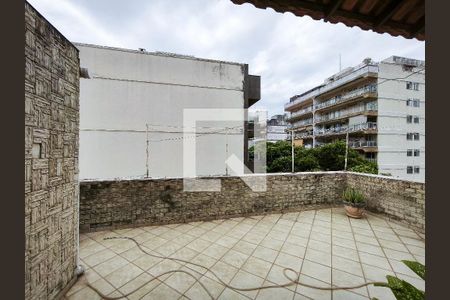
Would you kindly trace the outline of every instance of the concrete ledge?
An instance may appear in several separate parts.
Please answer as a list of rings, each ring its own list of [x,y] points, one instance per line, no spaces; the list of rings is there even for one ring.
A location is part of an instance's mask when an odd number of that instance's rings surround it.
[[[107,229],[199,221],[256,215],[269,213],[294,211],[334,206],[341,203],[341,195],[345,187],[352,186],[359,189],[367,196],[368,210],[383,214],[391,219],[398,220],[420,231],[425,231],[424,210],[424,184],[390,178],[390,177],[338,171],[336,172],[315,172],[244,175],[244,177],[265,177],[267,181],[267,190],[263,192],[253,192],[240,177],[231,177],[221,176],[205,178],[220,180],[222,187],[221,191],[213,192],[183,192],[183,178],[159,179],[121,179],[105,181],[84,181],[80,183],[80,232],[86,232]]]
[[[423,183],[403,180],[382,176],[367,174],[348,172],[346,182],[347,186],[351,186],[360,190],[366,195],[368,210],[386,215],[389,219],[399,221],[421,232],[425,232],[425,184]]]

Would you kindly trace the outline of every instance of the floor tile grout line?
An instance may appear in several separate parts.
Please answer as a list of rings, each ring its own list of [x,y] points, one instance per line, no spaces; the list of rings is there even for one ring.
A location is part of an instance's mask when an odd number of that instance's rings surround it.
[[[221,246],[225,248],[228,248],[228,251],[224,252],[224,254],[218,259],[213,257],[212,258],[217,261],[209,268],[207,268],[208,270],[214,266],[219,261],[233,248],[229,248],[219,244],[219,246]],[[242,221],[242,220],[239,222],[238,222],[225,233],[222,234],[222,236],[224,236],[234,228],[239,225]],[[211,257],[204,253],[203,252],[212,245],[214,244],[217,245],[216,242],[213,242],[207,241],[211,243],[211,245],[206,248],[201,252],[199,252],[199,256],[201,254]],[[181,295],[185,297],[185,293],[189,291],[197,282],[197,281],[196,281]],[[207,272],[201,274],[201,275],[198,279],[198,281],[205,276],[205,274],[209,271],[205,271]],[[192,270],[194,270],[193,269],[186,266],[188,264],[184,264],[184,266]],[[226,288],[217,296],[218,299],[225,289]],[[259,221],[253,225],[252,228],[258,223],[259,223]],[[206,278],[213,280],[213,279],[210,278],[208,277]],[[197,237],[200,238],[201,240],[201,237]],[[196,258],[198,256],[197,254]],[[218,281],[214,280],[215,281],[217,282]]]
[[[151,276],[153,276],[148,271],[143,269],[127,259],[122,256],[122,253],[123,253],[129,250],[130,249],[121,252],[121,253],[117,253],[109,248],[113,246],[108,246],[110,247],[106,248],[114,252],[115,256],[110,258],[111,259],[116,258],[114,257],[118,256],[124,259],[130,263],[134,265],[140,269],[144,272]],[[106,279],[105,277],[112,273],[116,271],[116,270],[113,271],[109,273],[104,276],[99,275],[100,278],[103,279],[113,287],[116,289],[112,292],[112,293],[116,291],[120,293],[119,289],[131,281],[133,280],[131,280],[127,282],[121,286],[117,288]],[[168,240],[168,241],[153,250],[148,248],[144,246],[146,248],[151,252],[155,252],[159,254],[160,254],[156,249],[163,246],[172,240]],[[232,230],[235,227],[239,225],[239,223],[237,223],[231,228],[230,228],[228,232]],[[271,228],[273,228],[278,221],[280,219],[282,215],[280,215],[280,216]],[[168,231],[164,231],[158,235],[153,234],[153,235],[158,236],[163,234]],[[224,253],[222,257],[232,249],[231,247],[228,251]],[[142,296],[143,297],[152,291],[156,286],[154,288],[149,291],[149,292]],[[267,236],[271,231],[269,230],[265,237],[267,237]],[[255,227],[258,222],[254,224],[252,228]],[[161,283],[162,283],[165,281],[157,280]],[[114,231],[112,231],[116,234],[121,234]],[[202,224],[197,224],[197,226],[200,226]],[[214,244],[214,242],[207,241],[210,242],[212,244]],[[187,264],[182,264],[182,266],[185,266]],[[159,262],[157,264],[156,262],[153,266],[158,264]],[[96,242],[100,244],[99,242],[94,240]],[[216,261],[216,262],[221,259],[221,258]],[[188,289],[191,288],[190,286]],[[189,268],[189,269],[193,270],[190,268]],[[249,231],[251,230],[250,228]],[[195,237],[198,238],[200,237]],[[200,251],[199,254],[201,253]]]
[[[390,224],[389,222],[388,225],[389,225],[391,229],[403,245],[407,249],[409,254],[411,254],[415,259],[415,256],[408,247],[407,244],[408,246],[408,244],[404,242],[401,238],[401,235],[398,234]],[[415,231],[416,235],[419,235],[416,233]],[[410,245],[413,246],[415,245]],[[393,250],[395,250],[394,248]]]
[[[334,211],[335,210],[331,209],[331,224],[330,228],[331,250],[330,248],[331,256],[331,286],[333,286],[333,233],[332,235],[333,229],[333,219]],[[334,291],[331,291],[331,300],[333,300],[334,295]]]
[[[388,261],[389,265],[390,266],[393,273],[396,273],[388,257],[388,256],[385,251],[385,247],[384,247],[383,247],[378,238],[379,237],[375,237],[377,240],[383,253],[386,260]],[[408,253],[414,257],[407,247],[406,246],[401,240],[395,231],[391,228],[397,236],[403,245],[408,251]],[[370,228],[371,226],[372,232],[373,230],[372,225],[368,221]],[[392,249],[387,247],[386,248],[393,250],[395,250],[396,249]],[[402,252],[404,251],[400,251],[398,252]],[[389,223],[388,224],[389,226]]]
[[[386,222],[388,227],[385,227],[392,231],[399,242],[395,241],[389,240],[384,239],[375,235],[375,237],[378,241],[381,244],[379,241],[381,240],[389,242],[394,242],[402,244],[408,251],[408,252],[414,256],[414,255],[409,249],[406,245],[415,246],[407,243],[402,240],[402,236],[398,234],[395,230],[390,224],[391,223],[385,220],[385,223]],[[391,250],[395,250],[401,252],[407,252],[384,246],[381,247],[386,248]],[[417,240],[424,243],[426,241],[423,239],[416,239]],[[411,229],[417,236],[418,234],[418,233]],[[373,226],[372,229],[374,232],[379,230],[373,229]],[[415,239],[415,238],[410,237],[412,238],[410,239]]]
[[[140,267],[135,264],[122,256],[121,254],[129,250],[130,249],[120,252],[122,253],[117,253],[116,251],[109,249],[114,245],[108,246],[104,245],[98,241],[91,238],[93,241],[106,248],[93,253],[92,255],[106,249],[111,250],[115,255],[109,259],[105,261],[105,262],[116,257],[119,257],[125,259],[128,263],[133,265],[137,267],[143,271],[143,273],[145,273],[153,277],[155,277],[153,275],[148,272],[148,270],[144,270]],[[109,295],[117,291],[117,292],[122,294],[119,290],[119,289],[127,284],[133,280],[133,279],[116,288],[111,282],[106,279],[106,277],[119,269],[123,267],[124,266],[120,267],[116,270],[112,271],[104,276],[103,276],[99,274],[93,269],[93,271],[97,273],[100,278],[95,281],[95,282],[101,279],[102,279],[114,288],[112,292],[107,295]],[[167,286],[183,296],[184,294],[179,293],[178,291],[169,286],[163,281],[157,279],[160,283],[154,287],[140,298],[144,297],[152,291],[162,283],[163,283]],[[149,249],[148,247],[142,246],[144,247],[151,252],[155,252],[158,254],[163,255],[155,250],[160,247],[161,247],[171,241],[172,240],[166,240],[168,241],[159,246],[155,249]],[[123,235],[113,230],[110,231],[105,231],[106,235],[107,234],[112,232],[119,235]],[[159,237],[166,232],[167,232],[167,230],[157,235],[153,233],[150,232],[152,234]],[[237,222],[233,227],[228,230],[230,231],[240,223],[241,222]],[[159,262],[154,264],[153,266],[154,266],[164,261],[164,259]],[[203,223],[198,223],[194,228],[201,225]],[[124,233],[131,231],[132,229],[125,231]],[[207,241],[213,244],[215,243],[213,242]],[[187,264],[182,264],[183,267]],[[143,229],[143,231],[149,232],[148,231],[147,231]],[[190,290],[191,286],[187,289]],[[168,230],[173,229],[172,227]],[[225,255],[228,251],[223,254]],[[258,222],[254,224],[256,225]],[[199,238],[201,237],[197,237],[195,238]],[[188,268],[192,270],[192,269],[188,267]],[[138,275],[140,276],[142,273]],[[168,278],[170,277],[172,276],[168,276]],[[212,230],[212,227],[211,229],[208,230]],[[191,284],[194,285],[195,283]],[[131,249],[134,247],[130,248]],[[199,254],[201,253],[200,251]]]
[[[399,225],[413,231],[420,239],[420,240],[425,241],[425,239],[421,237],[421,234],[425,234],[416,229],[412,226],[406,223],[399,222],[398,224],[392,221],[396,221],[387,216],[379,215],[378,216],[373,214],[374,213],[369,212],[368,214],[376,218],[382,219],[383,220],[387,223],[389,228],[391,229],[396,233],[394,229],[390,224],[391,222],[395,224]]]
[[[182,293],[180,293],[176,290],[171,287],[165,283],[163,282],[167,279],[172,276],[168,276],[164,281],[157,279],[161,283],[154,287],[148,292],[138,299],[141,299],[150,293],[162,283],[163,284],[176,291],[180,294],[181,294],[180,298],[184,296],[186,297],[189,298],[188,296],[185,296],[185,293],[191,289],[195,284],[198,281],[196,281],[191,285]],[[185,263],[181,265],[191,270],[198,274],[198,271],[186,266],[186,263]],[[199,280],[203,277],[205,273],[202,273],[200,277],[197,279]],[[204,252],[197,251],[193,249],[190,249],[197,252],[199,252],[199,254],[197,256],[203,253]],[[232,228],[236,227],[239,223],[238,223],[228,230],[232,230]],[[194,228],[198,226],[199,226],[204,222],[197,224],[197,226],[194,226]],[[195,236],[195,240],[200,238],[201,239],[199,236]],[[160,263],[162,262],[155,263],[152,267]],[[155,277],[151,274],[150,274],[146,271],[150,276]],[[211,243],[211,245],[215,243],[213,242],[207,241]],[[164,261],[165,259],[161,260]],[[187,234],[189,233],[184,233]]]
[[[392,265],[389,259],[384,250],[384,248],[379,241],[378,237],[375,234],[375,237],[380,245],[380,247],[384,255],[386,260],[387,260],[392,272],[395,274],[396,274]],[[385,220],[391,230],[396,234],[400,241],[402,241],[401,240],[398,235],[395,231],[386,220]],[[372,225],[369,220],[368,222],[370,227],[373,232],[373,228]],[[409,252],[409,250],[405,245],[405,247]]]
[[[164,282],[165,280],[171,277],[172,276],[168,276],[164,281],[159,280],[161,285],[161,283],[163,283],[170,288],[174,290],[181,295],[180,298],[184,296],[185,297],[190,298],[184,294],[191,289],[195,284],[198,281],[194,281],[183,293],[181,293]],[[210,243],[211,245],[206,248],[201,252],[190,248],[187,248],[198,253],[195,257],[196,257],[201,254],[210,257],[202,252],[212,245],[216,243],[211,241],[202,239],[201,236],[196,236],[190,235],[196,238],[193,240],[200,239]],[[191,268],[192,267],[186,266],[189,264],[183,263],[180,265],[189,269],[195,273],[200,275],[199,280],[203,277],[205,276],[206,272],[204,273],[200,273],[196,270]],[[159,285],[158,285],[153,288],[147,293],[140,298],[144,297],[152,291]],[[240,223],[238,221],[237,224],[236,224],[227,231],[228,232],[230,231]],[[148,274],[153,277],[154,277],[152,274],[148,273],[148,271],[144,271]],[[216,260],[216,264],[219,259],[217,259],[212,257],[211,258]],[[172,255],[181,249],[178,249],[178,250],[171,254]],[[161,261],[153,265],[154,266],[160,263],[161,263]],[[227,247],[220,245],[218,245],[226,248],[228,248]],[[221,234],[226,236],[226,233]],[[200,227],[201,224],[196,225]],[[155,250],[151,250],[149,251],[153,251],[157,252]],[[212,228],[208,230],[212,231]],[[228,251],[223,254],[225,255]],[[220,224],[216,226],[214,227],[216,227],[220,225]],[[185,247],[186,245],[182,246]],[[165,259],[161,260],[164,261]],[[184,233],[187,234],[189,233]],[[165,244],[161,245],[162,246]]]
[[[237,271],[230,280],[229,282],[231,283],[236,275],[241,269],[247,262],[250,257],[252,257],[253,253],[254,253],[261,242],[259,242],[257,246],[251,253],[247,258],[243,264],[238,268],[238,272]],[[281,216],[280,214],[280,216],[275,223],[273,223],[270,230],[269,230],[261,241],[268,235],[278,221]],[[253,228],[258,224],[265,218],[263,217],[251,228]],[[221,258],[216,261],[216,264],[222,258],[230,251],[227,251]],[[217,298],[219,298],[226,289],[227,288],[224,288]],[[239,239],[237,243],[242,240],[245,235],[240,239]],[[240,294],[248,298],[251,298],[249,297],[238,292]],[[258,275],[252,274],[253,275],[257,276]],[[247,235],[249,231],[248,231],[246,235]],[[232,248],[228,249],[231,250]],[[212,268],[214,265],[211,267]]]
[[[107,247],[117,255],[115,256],[119,256],[140,269],[145,273],[152,277],[154,277],[152,274],[132,262],[129,261],[121,255],[124,252],[128,251],[127,250],[120,253],[118,253],[110,249],[111,245],[110,247]],[[184,295],[184,293],[182,294],[165,283],[159,279],[154,279],[159,282],[159,283],[142,296],[139,298],[141,299],[151,292],[163,283],[170,288],[174,290],[182,296]],[[114,272],[118,270],[116,270],[111,272],[104,276],[104,277],[99,274],[99,276],[116,289],[111,293],[117,291],[120,293],[122,293],[118,290],[133,280],[133,279],[127,282],[121,286],[117,288],[106,279],[105,277]],[[167,242],[166,242],[154,249],[149,249],[149,248],[142,245],[140,245],[150,252],[155,252],[162,256],[166,256],[156,251],[156,249],[172,241],[173,240],[167,240]],[[157,263],[151,266],[153,267],[165,260],[166,259],[163,259]],[[158,237],[162,234],[163,234],[168,231],[164,231],[158,235],[152,234]],[[194,228],[201,225],[203,223],[198,223]],[[185,266],[185,264],[181,264],[181,266]],[[165,279],[167,279],[172,276],[169,276]],[[190,290],[191,286],[187,289]],[[117,234],[117,232],[111,231],[113,232]],[[195,237],[196,239],[200,237]],[[145,231],[147,230],[142,229]],[[195,283],[191,284],[194,285]],[[175,228],[179,226],[174,227]],[[167,256],[168,257],[171,255]]]
[[[333,283],[333,271],[335,268],[333,266],[333,235],[331,235],[331,286],[337,286],[337,285]],[[336,269],[337,270],[339,271],[353,276],[359,277],[361,277],[349,272],[348,272],[344,270]],[[358,295],[358,296],[362,296],[366,298],[368,297],[352,291],[349,292],[351,292]],[[334,295],[334,291],[331,291],[331,300],[333,300]],[[331,219],[335,214],[335,213],[332,209]],[[331,233],[333,228],[331,227],[331,229],[330,227]],[[333,226],[333,222],[332,225],[330,226]],[[356,241],[355,244],[356,246]]]
[[[355,245],[358,258],[361,270],[363,274],[364,281],[367,282],[367,278],[364,269],[362,265],[362,263],[357,243],[356,242],[355,234],[353,229],[353,225],[352,224],[351,219],[348,220],[351,228],[354,239],[354,243]],[[366,290],[369,297],[370,299],[370,292],[367,286],[366,285]]]
[[[406,249],[407,249],[409,254],[417,261],[416,257],[415,256],[410,250],[400,237],[400,236],[392,227],[388,221],[388,225],[397,237],[401,242]],[[400,272],[396,272],[392,266],[392,265],[388,257],[386,255],[386,258],[391,267],[392,270],[396,275]],[[383,252],[384,254],[384,249],[382,246]],[[393,250],[395,250],[394,248]],[[401,272],[400,274],[402,274]]]
[[[304,261],[306,258],[306,256],[307,246],[309,242],[309,238],[311,234],[314,221],[314,216],[315,218],[316,211],[315,211],[312,223],[310,224],[311,226],[308,237],[308,241],[306,246],[304,247],[305,249],[305,253],[302,259],[302,264],[299,271],[299,276],[298,281],[299,279],[301,274],[301,270],[303,266],[304,262]],[[293,299],[294,300],[297,294],[298,294],[307,298],[311,299],[313,298],[308,297],[296,292],[297,290],[298,285],[296,285],[294,290]],[[298,219],[302,211],[301,210],[297,216],[296,220],[295,220],[289,233],[291,233],[295,223],[302,223],[304,222],[299,222]],[[283,244],[283,246],[286,242],[286,238]],[[270,269],[269,272],[270,274]],[[307,224],[306,222],[305,224]]]
[[[131,282],[133,280],[145,273],[151,277],[155,277],[150,273],[149,274],[148,270],[144,270],[143,268],[132,262],[129,262],[129,264],[131,264],[137,267],[143,271],[143,272],[136,277],[130,280],[124,284],[119,287],[116,288],[114,292],[117,291],[120,293],[122,292],[119,289],[123,287],[127,284]],[[160,285],[165,282],[161,281],[159,278],[154,280],[159,283],[153,287],[146,293],[139,298],[140,299],[141,299],[151,292],[156,288],[160,286]],[[157,252],[146,247],[141,245],[141,246],[145,248],[146,251],[153,252]],[[121,254],[117,254],[121,257],[125,259],[127,258],[122,257]],[[152,267],[161,262],[160,260],[160,262],[154,264]],[[114,272],[116,271],[114,271],[105,276],[105,277]],[[106,281],[107,281],[107,279],[103,277]],[[113,287],[112,283],[110,283]]]
[[[229,251],[233,249],[234,246],[230,248],[224,246],[216,243],[215,242],[211,242],[211,244],[213,244],[229,249],[219,258],[215,258],[201,252],[200,254],[210,257],[216,261],[209,269],[211,268],[220,261],[225,264],[228,265],[230,265],[226,263],[221,261],[221,260]],[[237,244],[240,241],[242,241],[242,238],[258,224],[264,218],[262,218],[252,225],[251,229],[248,230],[246,234],[239,239],[236,240],[239,240],[235,243]],[[228,232],[229,232],[234,228],[244,221],[242,219],[241,222],[239,222],[236,224],[225,233],[222,234],[222,236],[226,236]],[[207,270],[201,277],[201,278],[204,277],[207,272]],[[218,298],[224,292],[222,291],[219,295]],[[231,282],[234,277],[234,276],[233,276],[230,282]],[[231,266],[232,267],[236,268],[237,267]],[[206,277],[209,279],[212,279],[208,277]],[[186,291],[187,292],[191,287]],[[250,254],[249,258],[251,256]]]
[[[248,255],[233,248],[236,244],[243,240],[244,237],[248,235],[250,231],[251,231],[264,219],[265,216],[257,220],[257,222],[252,224],[244,222],[246,218],[241,219],[241,220],[229,228],[223,233],[221,233],[214,231],[216,233],[221,234],[221,236],[225,236],[233,238],[237,240],[237,242],[233,244],[233,246],[229,248],[216,243],[217,239],[214,241],[203,239],[201,235],[197,236],[191,235],[196,239],[200,239],[209,243],[209,247],[214,244],[220,246],[224,247],[229,249],[218,259],[214,258],[215,264],[219,261],[228,253],[233,249],[238,252],[244,254]],[[99,230],[99,234],[91,237],[86,235],[84,240],[89,239],[105,248],[100,250],[99,250],[89,255],[84,258],[85,259],[98,253],[105,250],[111,250],[114,254],[114,256],[94,266],[90,267],[95,272],[100,276],[97,280],[104,279],[106,283],[110,284],[114,289],[110,294],[117,292],[123,294],[119,289],[127,284],[137,277],[134,278],[125,283],[121,286],[117,288],[108,281],[105,277],[116,271],[113,271],[104,276],[97,273],[94,268],[100,264],[119,256],[120,257],[127,261],[127,264],[131,264],[137,267],[142,270],[139,266],[134,263],[135,262],[121,255],[134,248],[133,247],[119,253],[111,249],[112,245],[106,246],[100,242],[95,239],[98,235],[102,234],[107,234],[112,232],[116,234],[122,235],[126,235],[126,232],[120,233],[113,231],[103,231],[103,233]],[[272,224],[270,228],[266,233],[247,258],[243,264],[238,269],[238,273],[242,267],[254,253],[257,247],[261,245],[261,244],[274,229],[274,228],[283,218],[283,214],[275,214],[279,215],[275,222],[269,222]],[[240,224],[244,224],[251,226],[242,237],[238,239],[234,236],[227,235]],[[374,236],[377,243],[380,247],[384,256],[383,258],[387,258],[391,271],[394,270],[391,263],[386,254],[385,249],[382,245],[381,247],[380,238],[376,235],[374,235],[375,231],[372,223],[368,219],[367,221],[370,231]],[[333,221],[335,217],[335,212],[331,208],[331,216],[330,229],[331,233],[330,237],[331,241],[331,264],[333,265],[333,230],[335,227],[333,226],[334,222]],[[384,220],[388,226],[388,228],[394,232],[395,236],[399,239],[401,244],[407,249],[407,253],[411,255],[415,258],[415,256],[407,246],[405,242],[401,239],[399,234],[395,231],[390,222]],[[182,296],[179,297],[182,298],[183,296],[189,298],[185,294],[191,287],[191,286],[187,288],[185,292],[182,294],[168,285],[164,282],[160,281],[158,285],[155,286],[142,297],[144,297],[156,288],[162,283],[169,288],[172,289]],[[362,263],[360,255],[360,251],[356,243],[354,227],[350,221],[351,234],[354,238],[354,242],[356,247],[359,261],[359,265],[362,267]],[[315,211],[314,214],[312,224],[310,224],[311,228],[309,232],[305,253],[310,243],[313,232],[313,226],[316,219],[317,211]],[[277,255],[274,262],[272,262],[269,271],[265,276],[264,281],[266,281],[268,276],[274,265],[276,260],[280,256],[281,249],[277,251]],[[172,228],[172,227],[165,231],[160,233],[157,235],[153,233],[143,230],[143,231],[151,234],[155,237],[160,237],[169,230],[176,230],[175,228],[182,225],[177,226]],[[287,235],[291,234],[295,223],[301,223],[297,221],[301,212],[297,213],[297,217],[293,223],[290,227],[289,233]],[[218,224],[216,223],[209,229],[200,228],[208,232],[212,230],[224,222]],[[175,238],[171,237],[173,238],[169,239],[164,243],[156,248],[162,247]],[[203,222],[194,225],[192,229],[193,229],[205,223]],[[287,241],[287,236],[283,241],[281,248],[285,245]],[[145,273],[151,275],[145,270],[142,271],[144,272],[138,275],[140,276]],[[182,247],[177,249],[174,253],[175,253],[187,245],[183,245]],[[84,287],[71,295],[73,295],[84,289]],[[373,244],[369,244],[364,242],[359,243],[375,246]],[[362,268],[364,279],[366,272]],[[237,272],[231,279],[230,282],[236,277]],[[413,231],[417,236],[417,232],[410,228],[407,228]],[[297,292],[297,286],[294,295],[294,299]],[[195,251],[199,254],[203,254],[203,252]],[[245,242],[255,245],[253,242]],[[367,230],[363,227],[356,227]],[[350,274],[355,275],[345,271],[342,271]],[[181,234],[186,234],[186,232],[182,232]],[[259,295],[260,291],[258,291],[257,296]],[[303,262],[301,268],[303,270]],[[331,277],[333,281],[333,277],[331,273]],[[154,250],[149,250],[153,252],[153,251],[158,252]],[[183,267],[187,264],[182,264]],[[272,248],[264,246],[273,250]],[[201,277],[205,276],[203,273]],[[291,219],[285,219],[291,221]],[[222,262],[228,265],[228,263]],[[194,281],[193,285],[196,283]],[[222,291],[220,295],[224,292]],[[153,266],[159,263],[154,264]],[[249,297],[244,295],[242,296]],[[272,214],[268,214],[269,216]],[[196,250],[190,249],[194,251]],[[233,267],[233,265],[229,265]],[[333,267],[331,268],[333,271]]]
[[[306,259],[306,252],[308,249],[309,244],[312,230],[312,227],[314,223],[317,212],[315,209],[313,219],[311,224],[311,228],[308,236],[307,243],[305,249],[305,254],[304,259]],[[297,292],[299,285],[297,285],[295,289],[295,293],[296,293],[302,295],[304,295],[299,292]],[[300,276],[302,273],[303,268],[304,264],[304,260],[300,269]],[[295,296],[295,294],[294,293],[294,298]]]
[[[288,234],[285,238],[282,245],[281,246],[280,250],[277,250],[277,254],[268,271],[262,283],[264,286],[265,281],[266,281],[268,276],[272,269],[275,264],[275,262],[277,259],[281,251],[281,250],[285,243],[287,238],[292,231],[292,229],[296,221],[293,221],[293,224],[292,224]],[[262,290],[258,290],[255,297],[253,298],[255,299],[257,298],[261,291]],[[277,224],[280,219],[282,218],[283,214],[282,214],[275,224]],[[295,297],[295,290],[294,293],[293,297]],[[296,219],[297,220],[298,218],[298,214]],[[270,233],[269,231],[268,235]],[[256,251],[256,248],[255,249]]]

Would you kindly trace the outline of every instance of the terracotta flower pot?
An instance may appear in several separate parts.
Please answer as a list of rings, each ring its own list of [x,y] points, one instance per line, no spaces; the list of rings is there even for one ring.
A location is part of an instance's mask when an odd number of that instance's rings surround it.
[[[364,211],[364,207],[360,206],[360,207],[350,205],[345,203],[344,205],[347,216],[351,217],[352,218],[356,218],[358,219],[363,217]]]

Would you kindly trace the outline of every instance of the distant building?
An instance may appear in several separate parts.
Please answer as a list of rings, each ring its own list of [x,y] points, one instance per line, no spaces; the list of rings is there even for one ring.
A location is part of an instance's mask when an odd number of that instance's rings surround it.
[[[80,52],[80,62],[82,67],[87,69],[91,79],[82,80],[80,90],[80,179],[104,179],[130,177],[183,177],[183,131],[187,130],[196,141],[196,172],[198,176],[225,175],[228,170],[224,160],[233,154],[243,162],[248,163],[248,140],[247,121],[198,121],[195,136],[192,129],[183,128],[183,110],[189,108],[207,109],[248,108],[260,99],[260,77],[248,74],[248,64],[197,58],[190,56],[159,52],[148,52],[143,49],[133,50],[82,44],[76,44]]]
[[[286,131],[287,128],[286,115],[273,115],[267,122],[267,142],[275,142],[285,140],[289,137]]]
[[[346,69],[326,79],[324,83],[290,99],[285,108],[288,114],[289,129],[294,131],[295,144],[302,144],[308,147],[314,147],[340,139],[344,139],[349,132],[349,146],[357,150],[368,159],[378,162],[379,174],[389,174],[395,177],[409,180],[424,181],[425,177],[425,61],[396,56],[392,56],[378,63],[366,58],[360,65]]]

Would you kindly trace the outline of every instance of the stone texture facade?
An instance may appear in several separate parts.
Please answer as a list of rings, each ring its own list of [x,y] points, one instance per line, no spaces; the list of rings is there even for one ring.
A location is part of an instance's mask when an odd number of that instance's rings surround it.
[[[75,277],[77,253],[78,223],[78,142],[79,120],[79,61],[77,49],[50,24],[31,6],[25,1],[25,241],[25,291],[26,299],[54,299]]]
[[[318,205],[331,204],[339,197],[345,183],[343,175],[338,173],[311,173],[303,174],[267,175],[267,192],[254,192],[238,177],[220,177],[222,188],[221,192],[183,192],[183,179],[130,180],[114,181],[80,182],[80,231],[86,231],[105,228],[184,222],[198,220],[207,220],[280,211],[285,211]]]
[[[221,180],[222,188],[221,192],[183,192],[183,179],[162,179],[107,181],[88,181],[80,183],[80,230],[86,232],[109,228],[114,228],[173,223],[224,218],[312,208],[319,206],[340,205],[342,191],[347,186],[353,186],[363,191],[367,197],[369,210],[382,213],[393,219],[400,220],[417,229],[424,230],[424,184],[361,174],[341,172],[315,172],[311,173],[283,174],[267,175],[267,192],[253,192],[239,177],[216,177]]]
[[[425,183],[394,179],[388,177],[371,175],[366,175],[355,173],[347,173],[347,185],[354,187],[365,193],[368,209],[375,212],[384,214],[392,220],[400,221],[422,232],[425,232]]]

